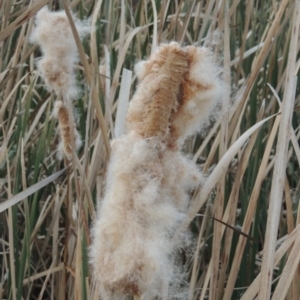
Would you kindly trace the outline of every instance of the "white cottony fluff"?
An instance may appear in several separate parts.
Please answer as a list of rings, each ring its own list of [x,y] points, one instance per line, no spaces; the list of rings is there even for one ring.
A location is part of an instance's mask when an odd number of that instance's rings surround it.
[[[180,222],[184,218],[188,203],[187,191],[193,189],[201,180],[201,175],[197,169],[179,153],[165,149],[163,145],[154,138],[142,139],[134,134],[130,134],[115,140],[112,144],[112,155],[107,176],[105,196],[98,210],[98,215],[93,230],[93,245],[91,249],[91,256],[95,274],[100,280],[101,291],[103,299],[113,299],[115,286],[119,286],[120,290],[115,296],[129,293],[153,296],[161,294],[164,281],[168,282],[172,275],[172,264],[169,258],[176,246],[177,241],[172,239],[173,234]]]
[[[90,256],[94,279],[100,290],[101,299],[108,300],[121,299],[128,294],[143,299],[160,299],[168,293],[168,299],[186,299],[186,295],[181,297],[176,297],[166,290],[176,282],[176,274],[174,264],[174,255],[183,241],[176,231],[186,215],[188,209],[190,192],[204,180],[202,174],[193,163],[180,152],[183,141],[189,135],[198,130],[220,100],[224,86],[220,78],[219,69],[206,48],[187,47],[183,48],[176,43],[172,43],[160,46],[148,61],[137,63],[136,70],[139,80],[137,90],[130,103],[127,118],[128,133],[111,142],[112,154],[108,168],[104,198],[98,204],[96,219],[92,229],[92,244],[90,250]]]
[[[64,101],[56,101],[54,108],[54,115],[58,120],[61,138],[58,148],[58,158],[61,159],[65,156],[69,161],[72,157],[72,147],[73,143],[76,150],[81,146],[81,139],[74,122],[72,101],[78,94],[74,69],[74,65],[78,58],[77,46],[67,17],[65,11],[51,12],[46,5],[37,14],[35,20],[35,26],[31,36],[31,42],[39,44],[43,53],[43,57],[38,62],[38,68],[45,82],[48,89],[55,92],[58,97]],[[81,39],[90,32],[90,27],[87,21],[80,21],[74,16],[72,16]]]
[[[49,90],[53,90],[56,94],[66,96],[73,100],[76,96],[78,91],[77,90],[74,69],[74,64],[78,59],[78,53],[76,44],[70,26],[68,19],[64,11],[52,12],[46,6],[37,13],[35,20],[35,26],[31,36],[31,41],[40,45],[41,49],[43,53],[43,57],[38,62],[38,68],[41,74],[44,79]],[[90,32],[90,27],[88,22],[79,21],[74,15],[73,18],[80,37],[82,38]]]

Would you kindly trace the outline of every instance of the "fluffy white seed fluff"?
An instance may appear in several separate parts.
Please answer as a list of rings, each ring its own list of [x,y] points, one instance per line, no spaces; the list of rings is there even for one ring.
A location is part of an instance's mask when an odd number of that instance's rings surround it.
[[[112,154],[108,169],[104,199],[99,202],[96,221],[92,229],[92,244],[90,250],[91,263],[93,270],[93,277],[100,289],[101,299],[106,300],[122,299],[127,295],[137,296],[145,300],[166,295],[166,289],[176,281],[174,269],[174,255],[183,240],[174,238],[176,230],[186,215],[189,204],[189,193],[198,185],[203,182],[203,176],[196,166],[179,151],[185,138],[199,128],[219,101],[224,86],[219,75],[219,69],[214,63],[210,53],[205,48],[188,47],[182,48],[175,42],[160,47],[147,61],[139,63],[136,67],[139,83],[137,90],[131,101],[127,118],[128,133],[112,142]],[[169,299],[175,299],[169,294]]]
[[[188,203],[187,191],[193,189],[201,180],[201,175],[195,167],[179,153],[169,150],[154,138],[146,140],[132,133],[114,141],[112,145],[112,156],[107,176],[105,196],[98,208],[98,217],[93,229],[93,245],[91,249],[91,257],[94,270],[94,277],[100,281],[102,299],[114,299],[118,296],[129,294],[153,297],[162,293],[162,282],[168,282],[172,276],[172,264],[171,257],[178,241],[172,239],[173,234],[185,215]]]
[[[31,42],[39,44],[43,53],[43,57],[38,62],[38,68],[41,74],[44,79],[49,90],[53,91],[57,94],[72,99],[76,97],[78,91],[76,85],[74,70],[74,64],[78,59],[77,47],[69,23],[68,19],[64,11],[52,12],[46,6],[37,13],[35,20],[35,26],[31,38]],[[87,22],[79,21],[74,15],[73,18],[80,37],[82,38],[90,32],[90,27]]]
[[[181,146],[186,138],[196,132],[200,132],[203,126],[208,120],[215,108],[220,103],[225,90],[226,86],[221,77],[221,69],[216,63],[214,56],[208,49],[203,47],[199,48],[192,46],[188,46],[186,49],[190,63],[190,67],[185,79],[183,86],[183,98],[187,98],[185,105],[179,106],[178,110],[174,115],[172,125],[172,129],[177,132],[178,141]]]
[[[43,53],[42,57],[38,62],[38,68],[45,82],[48,89],[55,92],[63,101],[56,101],[53,112],[58,120],[60,133],[61,137],[61,141],[58,147],[58,158],[61,159],[65,156],[69,161],[72,156],[72,144],[77,150],[81,145],[81,139],[74,122],[72,100],[78,95],[78,89],[76,85],[76,80],[75,76],[74,65],[78,58],[77,46],[67,17],[65,11],[51,12],[46,5],[37,14],[35,20],[35,26],[31,36],[31,42],[39,44]],[[89,33],[91,29],[87,21],[80,21],[74,16],[72,16],[79,35],[81,39]],[[72,141],[72,135],[74,138],[74,144]]]

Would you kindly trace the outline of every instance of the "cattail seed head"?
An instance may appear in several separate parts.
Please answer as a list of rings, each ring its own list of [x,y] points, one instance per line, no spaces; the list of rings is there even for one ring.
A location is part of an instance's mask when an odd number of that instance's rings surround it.
[[[54,109],[54,114],[58,120],[61,137],[61,141],[58,147],[58,158],[62,159],[64,155],[70,160],[72,156],[72,144],[77,150],[81,144],[80,136],[76,129],[73,119],[73,108],[71,102],[78,94],[74,69],[74,65],[78,58],[77,46],[67,17],[64,11],[53,12],[49,11],[47,5],[37,13],[35,20],[35,26],[31,36],[31,41],[40,45],[41,49],[43,53],[43,57],[39,60],[37,65],[40,72],[45,81],[47,87],[50,91],[54,91],[58,96],[64,99],[64,103],[61,101],[56,101]],[[72,16],[77,30],[81,39],[91,31],[88,22],[79,21],[75,16]],[[71,136],[74,136],[74,143]],[[65,103],[69,104],[68,107]]]
[[[222,73],[220,68],[216,62],[214,56],[207,48],[201,47],[188,46],[186,48],[186,57],[188,61],[188,71],[182,79],[181,86],[181,95],[177,111],[172,115],[170,123],[170,135],[171,141],[175,142],[181,147],[186,138],[190,135],[200,131],[211,115],[214,110],[221,101],[226,87],[221,77]]]
[[[170,43],[159,47],[147,61],[138,63],[136,67],[139,83],[128,110],[127,121],[128,133],[112,141],[112,152],[107,174],[105,194],[97,210],[98,215],[92,230],[93,241],[89,252],[93,269],[93,277],[99,286],[102,299],[119,299],[126,295],[138,296],[143,299],[154,298],[163,294],[165,285],[174,288],[176,277],[174,262],[175,253],[182,241],[182,236],[175,233],[186,216],[189,203],[189,192],[204,181],[204,177],[194,164],[180,153],[180,147],[187,136],[198,130],[220,100],[223,84],[218,74],[219,69],[214,63],[208,49],[192,47],[181,48],[178,43]]]
[[[221,100],[221,96],[225,88],[223,81],[221,79],[221,73],[220,69],[216,63],[213,56],[207,48],[199,48],[192,46],[181,48],[178,44],[173,42],[167,45],[163,45],[150,57],[148,61],[139,62],[136,66],[136,72],[140,81],[136,92],[130,104],[127,119],[127,124],[128,130],[134,130],[144,137],[157,136],[161,134],[171,147],[180,147],[187,137],[197,131],[200,131],[204,123]]]
[[[40,45],[43,55],[42,59],[38,63],[38,68],[45,81],[47,86],[50,91],[54,91],[58,95],[62,95],[71,99],[75,98],[78,92],[76,85],[74,70],[74,64],[78,59],[77,47],[69,23],[68,19],[64,11],[50,12],[46,6],[37,13],[35,21],[35,26],[31,36],[31,41]],[[80,22],[74,15],[73,17],[76,27],[80,37],[82,38],[87,35],[90,30],[90,27],[87,22]]]
[[[58,148],[58,158],[62,160],[64,154],[68,160],[71,160],[72,156],[72,139],[71,130],[73,130],[75,148],[77,150],[81,145],[81,139],[76,127],[75,123],[72,123],[72,118],[70,121],[71,116],[68,108],[62,101],[56,101],[54,106],[53,115],[58,119],[59,127],[59,131],[61,135],[61,141]],[[74,126],[70,127],[70,125],[71,124]]]
[[[137,66],[138,76],[141,81],[135,94],[131,102],[127,118],[128,130],[134,130],[144,137],[148,137],[159,136],[163,137],[168,133],[169,125],[169,119],[173,111],[176,111],[178,104],[177,98],[180,93],[180,83],[184,75],[188,69],[188,64],[185,56],[185,52],[176,42],[169,45],[162,45],[150,58],[147,62],[141,63]]]

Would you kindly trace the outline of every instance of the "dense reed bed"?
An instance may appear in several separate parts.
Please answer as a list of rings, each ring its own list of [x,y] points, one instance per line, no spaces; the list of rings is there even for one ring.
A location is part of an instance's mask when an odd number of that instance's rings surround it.
[[[4,0],[0,4],[0,299],[99,299],[99,293],[109,278],[104,278],[106,271],[93,272],[89,247],[98,236],[91,228],[99,216],[96,211],[102,199],[106,199],[106,180],[111,160],[115,170],[124,171],[133,151],[129,151],[137,141],[135,136],[123,143],[128,152],[117,157],[115,147],[122,142],[129,99],[139,102],[144,87],[150,91],[140,62],[134,71],[137,62],[149,59],[160,44],[176,41],[179,49],[173,61],[169,56],[170,64],[179,61],[178,55],[190,46],[208,48],[215,58],[218,81],[222,86],[221,98],[199,133],[202,116],[199,112],[199,122],[185,142],[167,142],[168,147],[178,147],[171,160],[163,158],[163,177],[175,174],[175,181],[163,193],[162,204],[173,190],[187,201],[173,220],[172,206],[153,207],[153,217],[146,221],[158,230],[158,235],[148,239],[139,232],[144,253],[164,253],[166,259],[155,276],[160,288],[152,280],[143,293],[128,287],[126,291],[139,299],[189,299],[227,300],[232,299],[280,299],[297,300],[300,296],[300,236],[299,175],[300,151],[299,80],[299,42],[300,0],[265,0],[149,1],[41,0],[25,1]],[[143,109],[135,111],[131,104],[126,126],[144,138],[167,131],[171,124],[137,130],[135,122],[144,117]],[[120,214],[120,219],[112,219],[124,233],[122,244],[132,245],[128,228],[141,221]],[[159,145],[140,142],[139,151],[149,159],[143,161],[150,168],[155,166]],[[179,175],[184,163],[197,174],[184,183],[190,189],[181,194]],[[60,18],[47,26],[47,12],[45,5]],[[200,85],[213,74],[200,68]],[[160,225],[160,216],[169,217],[170,229]],[[177,122],[176,130],[181,131],[191,121],[188,117],[184,123]],[[112,255],[124,270],[123,251],[120,256]],[[185,95],[181,84],[180,92],[170,89],[170,95]],[[184,62],[175,77],[186,74]],[[164,81],[163,96],[168,94],[168,81]],[[161,117],[164,112],[153,116],[149,108],[148,119]],[[44,22],[44,29],[39,32],[36,26]],[[140,174],[125,179],[140,180]],[[61,30],[69,38],[61,39]],[[166,109],[175,111],[171,103]],[[59,22],[63,29],[54,28]],[[172,120],[181,115],[179,110]],[[172,255],[172,266],[167,264]],[[92,278],[100,274],[99,281]],[[192,182],[198,175],[197,184]]]

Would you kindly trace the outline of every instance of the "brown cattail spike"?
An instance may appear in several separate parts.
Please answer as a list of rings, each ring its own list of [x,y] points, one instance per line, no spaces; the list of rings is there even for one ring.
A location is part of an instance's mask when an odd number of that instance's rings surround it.
[[[53,113],[56,117],[58,120],[59,125],[59,129],[61,136],[61,142],[58,151],[58,157],[62,159],[64,153],[67,159],[71,161],[72,155],[72,145],[74,144],[76,149],[80,148],[81,142],[80,136],[76,129],[75,125],[72,121],[73,117],[67,106],[61,101],[56,101],[55,104]],[[75,138],[75,140],[73,144],[72,139],[71,130],[73,130],[74,140]],[[74,125],[72,126],[74,127],[70,127],[70,124]],[[71,120],[69,119],[72,118]]]
[[[137,68],[142,69],[137,71],[143,73],[140,77],[141,81],[135,94],[131,102],[127,118],[127,123],[129,130],[134,130],[142,136],[146,138],[151,137],[163,137],[168,133],[170,117],[172,112],[176,111],[178,104],[178,95],[180,95],[180,84],[184,75],[188,70],[188,63],[185,50],[181,48],[176,42],[169,45],[163,45],[152,55],[148,61],[137,65]]]

